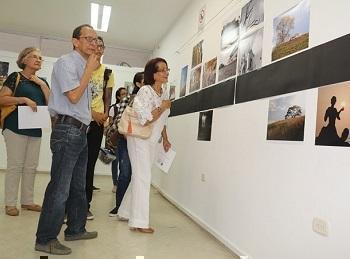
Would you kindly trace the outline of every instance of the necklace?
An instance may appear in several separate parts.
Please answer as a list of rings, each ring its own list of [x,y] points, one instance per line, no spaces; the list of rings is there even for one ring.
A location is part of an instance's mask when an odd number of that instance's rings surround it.
[[[159,89],[161,90],[157,91],[154,86],[151,86],[154,92],[160,97],[162,94],[162,88],[161,88]]]

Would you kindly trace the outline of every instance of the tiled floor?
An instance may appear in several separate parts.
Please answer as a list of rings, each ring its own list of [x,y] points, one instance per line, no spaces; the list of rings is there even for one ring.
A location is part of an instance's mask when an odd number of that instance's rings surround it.
[[[100,192],[94,192],[92,210],[96,219],[87,222],[87,230],[96,230],[100,233],[97,239],[84,241],[64,242],[63,235],[64,225],[58,239],[64,244],[72,248],[72,254],[67,256],[55,256],[33,251],[35,235],[39,213],[21,210],[19,217],[12,217],[5,215],[3,197],[4,173],[0,171],[0,198],[0,259],[38,259],[42,256],[48,255],[48,259],[60,258],[75,259],[136,259],[136,256],[144,256],[145,259],[238,259],[224,246],[177,209],[160,195],[154,188],[151,192],[151,225],[157,231],[153,234],[145,234],[129,231],[127,223],[118,221],[114,218],[108,217],[108,213],[114,204],[114,195],[111,191],[112,187],[111,178],[106,176],[95,176],[95,185],[101,188]],[[36,178],[35,199],[40,204],[49,178],[48,174],[38,174]]]

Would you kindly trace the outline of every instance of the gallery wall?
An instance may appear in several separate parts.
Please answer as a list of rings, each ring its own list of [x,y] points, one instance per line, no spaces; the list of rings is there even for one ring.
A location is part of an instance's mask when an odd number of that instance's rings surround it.
[[[346,162],[350,152],[347,147],[315,146],[315,140],[318,92],[318,86],[311,88],[293,85],[293,70],[290,71],[290,79],[281,83],[292,85],[292,89],[309,89],[294,93],[304,97],[303,106],[305,120],[303,141],[287,141],[267,140],[267,127],[269,119],[269,108],[274,98],[290,97],[290,93],[281,91],[279,96],[270,97],[270,95],[242,100],[232,105],[227,102],[218,108],[200,103],[192,104],[192,110],[185,110],[188,103],[207,100],[199,97],[205,95],[209,88],[189,93],[188,88],[185,97],[179,97],[180,91],[181,71],[184,66],[189,65],[188,78],[191,68],[193,47],[203,39],[203,64],[211,59],[220,55],[220,35],[225,18],[230,12],[239,11],[248,1],[198,0],[192,2],[152,55],[165,57],[171,69],[169,83],[176,86],[176,99],[168,127],[170,140],[177,155],[168,175],[154,168],[153,183],[163,194],[236,253],[240,255],[247,255],[250,259],[295,258],[311,259],[346,258],[350,257],[350,251],[346,242],[350,237],[350,228],[348,221],[350,210],[348,199],[350,192],[348,185],[350,181],[349,169]],[[305,55],[315,47],[349,34],[347,11],[350,7],[348,1],[337,1],[332,4],[322,0],[310,0],[309,46],[300,52],[283,58],[280,62],[286,64],[299,55]],[[271,64],[277,66],[278,62],[271,63],[273,31],[273,19],[298,4],[299,0],[264,0],[264,7],[262,58],[262,71]],[[214,107],[210,141],[198,141],[198,133],[199,111]],[[324,236],[313,231],[312,225],[315,218],[322,219],[326,224],[328,234]],[[198,32],[198,20],[199,10],[205,5],[206,13],[204,30]],[[255,89],[258,82],[249,81],[248,88]],[[263,82],[276,75],[268,75],[259,82]],[[241,77],[245,77],[261,71],[256,70]],[[237,78],[229,80],[237,83]],[[213,88],[212,93],[219,95]],[[317,64],[313,64],[317,72]],[[220,84],[211,87],[218,88]],[[348,103],[344,112],[349,108]]]
[[[105,65],[112,69],[115,75],[115,86],[113,90],[112,99],[112,103],[116,102],[115,101],[115,93],[118,88],[124,86],[126,82],[132,82],[135,73],[144,70],[141,68],[132,68],[121,66],[109,65]],[[43,134],[41,144],[39,163],[37,170],[44,172],[49,172],[51,164],[51,153],[50,149],[49,144],[51,129],[43,129]],[[0,50],[0,61],[5,62],[9,62],[9,74],[15,71],[19,71],[16,62],[19,53]],[[51,86],[51,77],[52,69],[54,62],[58,59],[46,56],[45,56],[43,57],[44,61],[41,69],[38,73],[38,75],[46,78]],[[6,149],[4,139],[2,135],[0,137],[0,169],[5,169],[7,162]],[[105,175],[111,175],[111,165],[106,165],[98,160],[96,164],[95,173]]]

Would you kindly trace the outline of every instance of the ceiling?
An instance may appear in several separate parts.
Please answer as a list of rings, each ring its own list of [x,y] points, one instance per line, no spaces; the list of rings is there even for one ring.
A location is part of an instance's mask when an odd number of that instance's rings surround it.
[[[101,4],[112,6],[112,10],[108,32],[98,32],[104,39],[106,45],[134,50],[150,51],[154,49],[156,45],[166,34],[184,10],[191,0],[93,0],[89,1],[85,0],[1,0],[0,31],[5,32],[41,36],[54,39],[59,39],[70,40],[74,28],[81,24],[90,23],[90,2],[95,2]]]

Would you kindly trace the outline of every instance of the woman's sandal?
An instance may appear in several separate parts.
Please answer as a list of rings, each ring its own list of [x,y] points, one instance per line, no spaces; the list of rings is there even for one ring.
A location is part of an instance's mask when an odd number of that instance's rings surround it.
[[[41,206],[36,204],[30,204],[28,205],[21,205],[21,208],[32,211],[41,212]]]
[[[154,233],[155,230],[154,229],[149,227],[150,228],[140,228],[130,227],[130,230],[133,231],[138,231],[138,232],[151,234]]]
[[[14,206],[5,206],[5,213],[10,216],[18,216],[19,214],[19,210]]]

